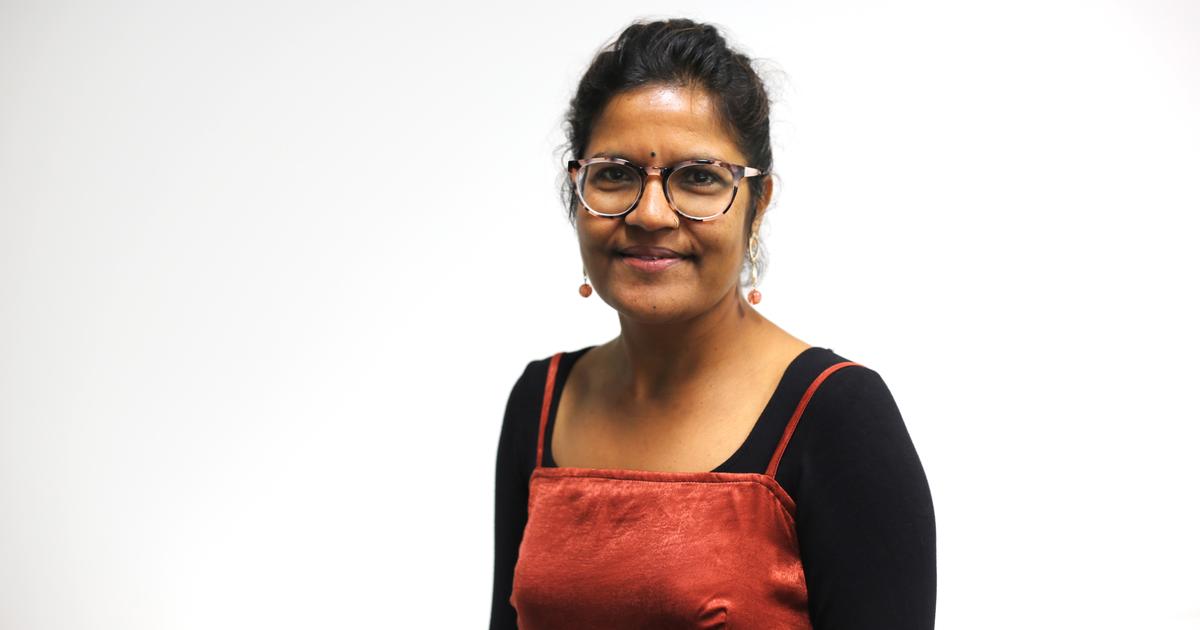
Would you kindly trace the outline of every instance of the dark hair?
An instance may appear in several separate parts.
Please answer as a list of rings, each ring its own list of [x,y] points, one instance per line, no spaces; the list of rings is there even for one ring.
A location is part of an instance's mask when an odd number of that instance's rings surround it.
[[[650,22],[635,22],[598,52],[581,79],[566,116],[567,150],[573,159],[582,159],[596,120],[610,100],[619,93],[654,84],[703,87],[716,104],[725,128],[747,157],[749,165],[770,173],[773,166],[769,121],[770,101],[763,82],[747,56],[731,48],[716,27],[682,18]],[[762,198],[765,176],[747,178],[751,211],[757,208]],[[577,205],[572,183],[564,175],[562,191],[570,222],[575,223]],[[748,239],[755,212],[747,215],[745,235]],[[760,268],[765,261],[760,235]]]

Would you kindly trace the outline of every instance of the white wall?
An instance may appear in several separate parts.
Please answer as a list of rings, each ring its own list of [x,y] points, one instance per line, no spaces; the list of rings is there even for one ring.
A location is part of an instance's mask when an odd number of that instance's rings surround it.
[[[807,2],[789,6],[722,2],[542,3],[534,10],[445,2],[423,4],[254,1],[221,3],[7,2],[0,5],[0,627],[18,629],[485,627],[491,590],[493,462],[504,400],[525,362],[615,335],[616,317],[599,299],[580,300],[578,250],[557,198],[559,124],[573,84],[597,48],[634,18],[685,15],[718,23],[753,56],[770,60],[778,173],[784,184],[766,227],[771,261],[760,309],[797,336],[869,365],[883,374],[901,407],[930,477],[939,522],[939,628],[1200,628],[1197,480],[1197,218],[1200,207],[1200,4],[1185,1]]]

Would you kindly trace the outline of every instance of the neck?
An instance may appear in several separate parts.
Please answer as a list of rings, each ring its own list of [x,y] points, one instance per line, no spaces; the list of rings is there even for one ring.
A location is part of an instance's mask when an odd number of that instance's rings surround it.
[[[765,332],[770,323],[747,303],[736,288],[724,297],[714,308],[687,320],[658,323],[637,322],[620,315],[621,334],[611,342],[612,358],[625,390],[634,401],[650,401],[669,398],[676,392],[700,385],[699,380],[721,371],[719,367],[737,366],[751,351],[756,337]]]

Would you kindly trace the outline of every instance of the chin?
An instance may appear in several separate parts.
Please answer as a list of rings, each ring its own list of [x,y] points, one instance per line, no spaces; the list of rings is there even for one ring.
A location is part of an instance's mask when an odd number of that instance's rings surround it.
[[[614,292],[611,299],[605,300],[622,316],[631,320],[646,323],[662,323],[693,316],[695,308],[694,300],[680,294],[678,287],[671,289],[659,289],[646,285],[635,287],[625,287]]]

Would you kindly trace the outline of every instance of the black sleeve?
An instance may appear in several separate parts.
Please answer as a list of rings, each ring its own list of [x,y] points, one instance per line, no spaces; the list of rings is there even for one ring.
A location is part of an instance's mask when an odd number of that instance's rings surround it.
[[[788,449],[798,445],[801,464],[795,496],[797,500],[797,534],[809,592],[810,612],[814,630],[933,630],[936,584],[934,511],[927,478],[893,396],[879,374],[864,366],[851,366],[831,375],[810,401],[812,413],[802,419]]]
[[[530,440],[536,438],[537,424],[539,420],[540,392],[537,375],[539,362],[530,362],[511,390],[504,414],[498,445],[495,474],[494,567],[492,607],[490,621],[490,630],[517,630],[516,612],[508,600],[512,590],[513,574],[527,518],[529,477],[532,473],[534,455],[529,449]]]

